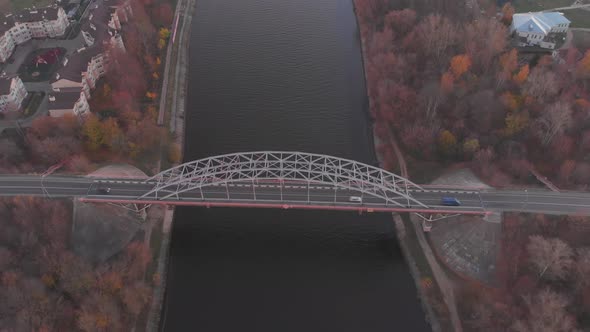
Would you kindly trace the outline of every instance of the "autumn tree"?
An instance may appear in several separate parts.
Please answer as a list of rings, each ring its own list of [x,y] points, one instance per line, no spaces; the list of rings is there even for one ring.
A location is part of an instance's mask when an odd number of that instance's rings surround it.
[[[565,160],[561,165],[559,171],[559,177],[560,181],[564,183],[568,183],[569,182],[575,168],[576,164],[574,160]]]
[[[493,18],[484,18],[482,17],[464,26],[464,43],[466,52],[472,60],[474,69],[478,72],[487,72],[491,67],[493,59],[505,50],[507,41],[507,28]]]
[[[500,67],[500,71],[498,73],[497,78],[498,86],[502,85],[512,77],[512,73],[516,70],[518,66],[517,59],[517,53],[516,49],[512,49],[512,50],[500,56],[499,63]]]
[[[123,289],[121,297],[122,301],[127,312],[133,317],[137,317],[141,311],[141,310],[148,302],[151,296],[151,289],[142,281],[138,281]]]
[[[504,135],[508,136],[512,136],[521,132],[526,129],[529,123],[529,116],[528,112],[524,111],[525,112],[512,112],[507,115],[505,119]]]
[[[388,2],[385,0],[355,0],[354,3],[356,11],[360,19],[366,22],[373,22],[377,23],[379,21],[377,18],[378,15],[386,12],[388,7]]]
[[[513,79],[516,84],[521,85],[527,80],[529,73],[529,66],[528,64],[524,64],[520,69],[514,76]]]
[[[507,1],[502,8],[502,22],[507,26],[511,24],[515,10],[513,6],[508,2]]]
[[[548,107],[537,121],[537,132],[541,140],[542,144],[547,145],[555,138],[555,136],[562,133],[572,125],[572,112],[570,106],[564,102],[557,102]]]
[[[576,262],[574,265],[574,276],[577,289],[580,290],[585,289],[590,286],[590,280],[588,277],[590,274],[590,247],[584,247],[576,250]]]
[[[407,8],[402,10],[390,11],[385,17],[384,21],[385,25],[389,26],[395,33],[400,35],[404,35],[411,31],[415,24],[416,20],[416,12],[411,9]]]
[[[453,75],[449,72],[447,71],[441,76],[441,80],[440,84],[441,88],[444,93],[450,93],[454,88],[454,79]]]
[[[464,54],[460,55],[458,55],[453,57],[450,62],[450,69],[453,74],[454,78],[460,78],[464,73],[468,71],[471,66],[471,60],[468,55]]]
[[[586,51],[584,56],[578,63],[577,73],[579,77],[586,78],[590,77],[590,49]]]
[[[548,289],[544,289],[537,294],[526,298],[524,302],[526,306],[527,318],[516,321],[512,328],[516,332],[573,332],[577,330],[577,325],[575,317],[566,310],[569,302],[565,296],[557,293]]]
[[[529,255],[529,259],[531,264],[539,278],[544,278],[552,280],[558,280],[567,278],[574,262],[574,252],[566,243],[556,238],[545,238],[539,235],[534,235],[529,237],[529,242],[527,246],[527,251]]]
[[[167,27],[172,25],[174,17],[174,13],[170,5],[170,4],[164,2],[153,7],[151,11],[151,15],[153,22],[156,26],[163,26]]]

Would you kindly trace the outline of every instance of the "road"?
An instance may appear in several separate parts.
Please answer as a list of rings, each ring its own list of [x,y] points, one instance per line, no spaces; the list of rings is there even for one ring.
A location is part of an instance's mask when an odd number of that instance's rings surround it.
[[[286,183],[281,187],[278,182],[236,183],[209,186],[198,189],[193,189],[163,200],[153,196],[139,198],[154,187],[154,183],[140,180],[50,176],[44,177],[33,175],[0,175],[0,195],[5,196],[27,195],[53,197],[77,197],[87,201],[105,201],[125,203],[155,203],[175,205],[240,206],[269,207],[316,208],[352,210],[393,211],[403,210],[411,212],[466,213],[477,214],[496,211],[514,211],[566,215],[590,215],[590,193],[566,192],[555,192],[539,190],[507,190],[436,188],[427,188],[409,191],[412,197],[429,206],[428,210],[415,203],[408,205],[407,200],[402,198],[395,199],[402,205],[387,204],[383,198],[375,197],[351,190],[337,189],[328,185],[312,184],[308,187],[305,183]],[[446,196],[455,197],[461,201],[461,206],[455,207],[440,205],[441,198]],[[350,202],[350,196],[362,196],[362,203]],[[102,194],[99,188],[112,188],[108,194]]]

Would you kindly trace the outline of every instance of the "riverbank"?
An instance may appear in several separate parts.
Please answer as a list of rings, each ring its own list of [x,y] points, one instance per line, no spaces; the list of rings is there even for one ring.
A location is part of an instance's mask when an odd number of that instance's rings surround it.
[[[166,119],[166,124],[173,141],[180,151],[179,162],[183,157],[185,124],[184,120],[185,110],[185,101],[188,85],[188,76],[190,29],[196,0],[179,0],[176,7],[175,14],[176,29],[173,33],[167,54],[169,55],[166,60],[164,84],[162,89],[159,118]],[[174,216],[174,209],[165,209],[161,225],[159,240],[159,247],[157,251],[156,274],[159,280],[154,288],[146,325],[146,332],[159,331],[161,324],[161,320],[166,318],[162,310],[166,292],[166,286],[169,250],[171,238],[171,233]],[[173,165],[162,165],[162,160],[167,160],[170,152],[169,147],[162,147],[158,171]]]
[[[402,216],[394,214],[393,221],[395,225],[397,238],[403,254],[417,289],[418,295],[427,320],[434,332],[460,329],[460,323],[455,315],[450,315],[449,301],[454,304],[454,298],[449,299],[452,290],[445,292],[440,279],[446,279],[446,276],[435,275],[434,271],[437,266],[432,266],[423,247],[419,244],[418,233],[422,231],[418,224],[412,223],[410,216]],[[375,124],[370,111],[371,104],[367,93],[365,112],[370,119],[369,123],[370,139],[375,156],[380,166],[384,168],[384,160],[378,149],[380,140],[375,131]],[[366,74],[368,66],[366,55],[366,43],[362,34],[361,24],[355,5],[354,8],[361,48],[361,55],[365,85],[367,81]],[[407,177],[404,160],[398,160],[400,171]],[[435,270],[440,274],[440,269]],[[452,312],[457,312],[455,307]]]

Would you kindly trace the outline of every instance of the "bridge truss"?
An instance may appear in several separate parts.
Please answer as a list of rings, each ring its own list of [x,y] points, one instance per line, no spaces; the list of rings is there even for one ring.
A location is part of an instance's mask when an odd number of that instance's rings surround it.
[[[427,209],[429,207],[411,196],[410,190],[423,190],[420,186],[400,176],[376,167],[355,161],[324,155],[299,152],[263,151],[229,154],[211,157],[186,163],[164,171],[146,180],[145,183],[154,183],[153,188],[138,199],[153,199],[162,200],[178,198],[181,193],[200,189],[210,186],[227,186],[234,183],[250,183],[254,191],[259,181],[271,181],[276,183],[280,192],[280,200],[282,200],[285,184],[298,183],[307,185],[309,202],[309,186],[319,184],[333,187],[335,191],[340,190],[349,190],[357,192],[361,195],[368,195],[382,199],[386,205],[405,207],[413,206]],[[205,198],[201,189],[201,198]],[[230,198],[229,190],[226,198]]]

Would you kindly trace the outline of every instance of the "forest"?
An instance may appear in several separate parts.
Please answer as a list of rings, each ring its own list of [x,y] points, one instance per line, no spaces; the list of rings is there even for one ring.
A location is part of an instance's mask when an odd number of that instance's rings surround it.
[[[436,1],[420,10],[394,8],[388,0],[357,0],[355,4],[365,53],[366,76],[371,115],[375,119],[376,135],[385,143],[377,148],[385,157],[386,168],[397,168],[397,160],[389,141],[390,134],[397,140],[413,169],[420,170],[420,164],[428,164],[441,169],[453,163],[466,163],[491,185],[502,186],[530,181],[530,169],[536,170],[563,188],[586,189],[590,178],[590,165],[587,156],[590,151],[590,50],[584,53],[572,48],[567,50],[563,60],[558,62],[549,54],[536,54],[530,62],[522,58],[517,50],[512,47],[508,28],[514,11],[508,3],[497,13],[491,9],[480,15],[457,14],[456,10],[446,10],[448,4]]]
[[[135,326],[138,316],[151,297],[151,282],[145,282],[147,266],[151,258],[150,250],[141,242],[131,242],[125,250],[112,259],[97,266],[91,265],[73,252],[69,246],[69,236],[72,225],[71,204],[63,200],[50,200],[27,197],[0,198],[0,294],[0,331],[129,331]]]
[[[409,176],[425,179],[423,172],[438,174],[451,167],[469,167],[491,186],[534,185],[530,171],[538,171],[561,188],[587,190],[590,176],[590,52],[571,48],[560,51],[560,59],[554,58],[550,52],[524,56],[514,46],[508,29],[515,11],[509,3],[498,9],[495,2],[471,1],[460,3],[443,0],[354,0],[363,49],[370,112],[380,144],[377,148],[387,169],[398,171],[396,144],[408,163]],[[489,285],[456,276],[458,307],[464,331],[499,331],[532,332],[578,331],[590,329],[590,244],[587,218],[505,213],[496,265],[496,284]]]

